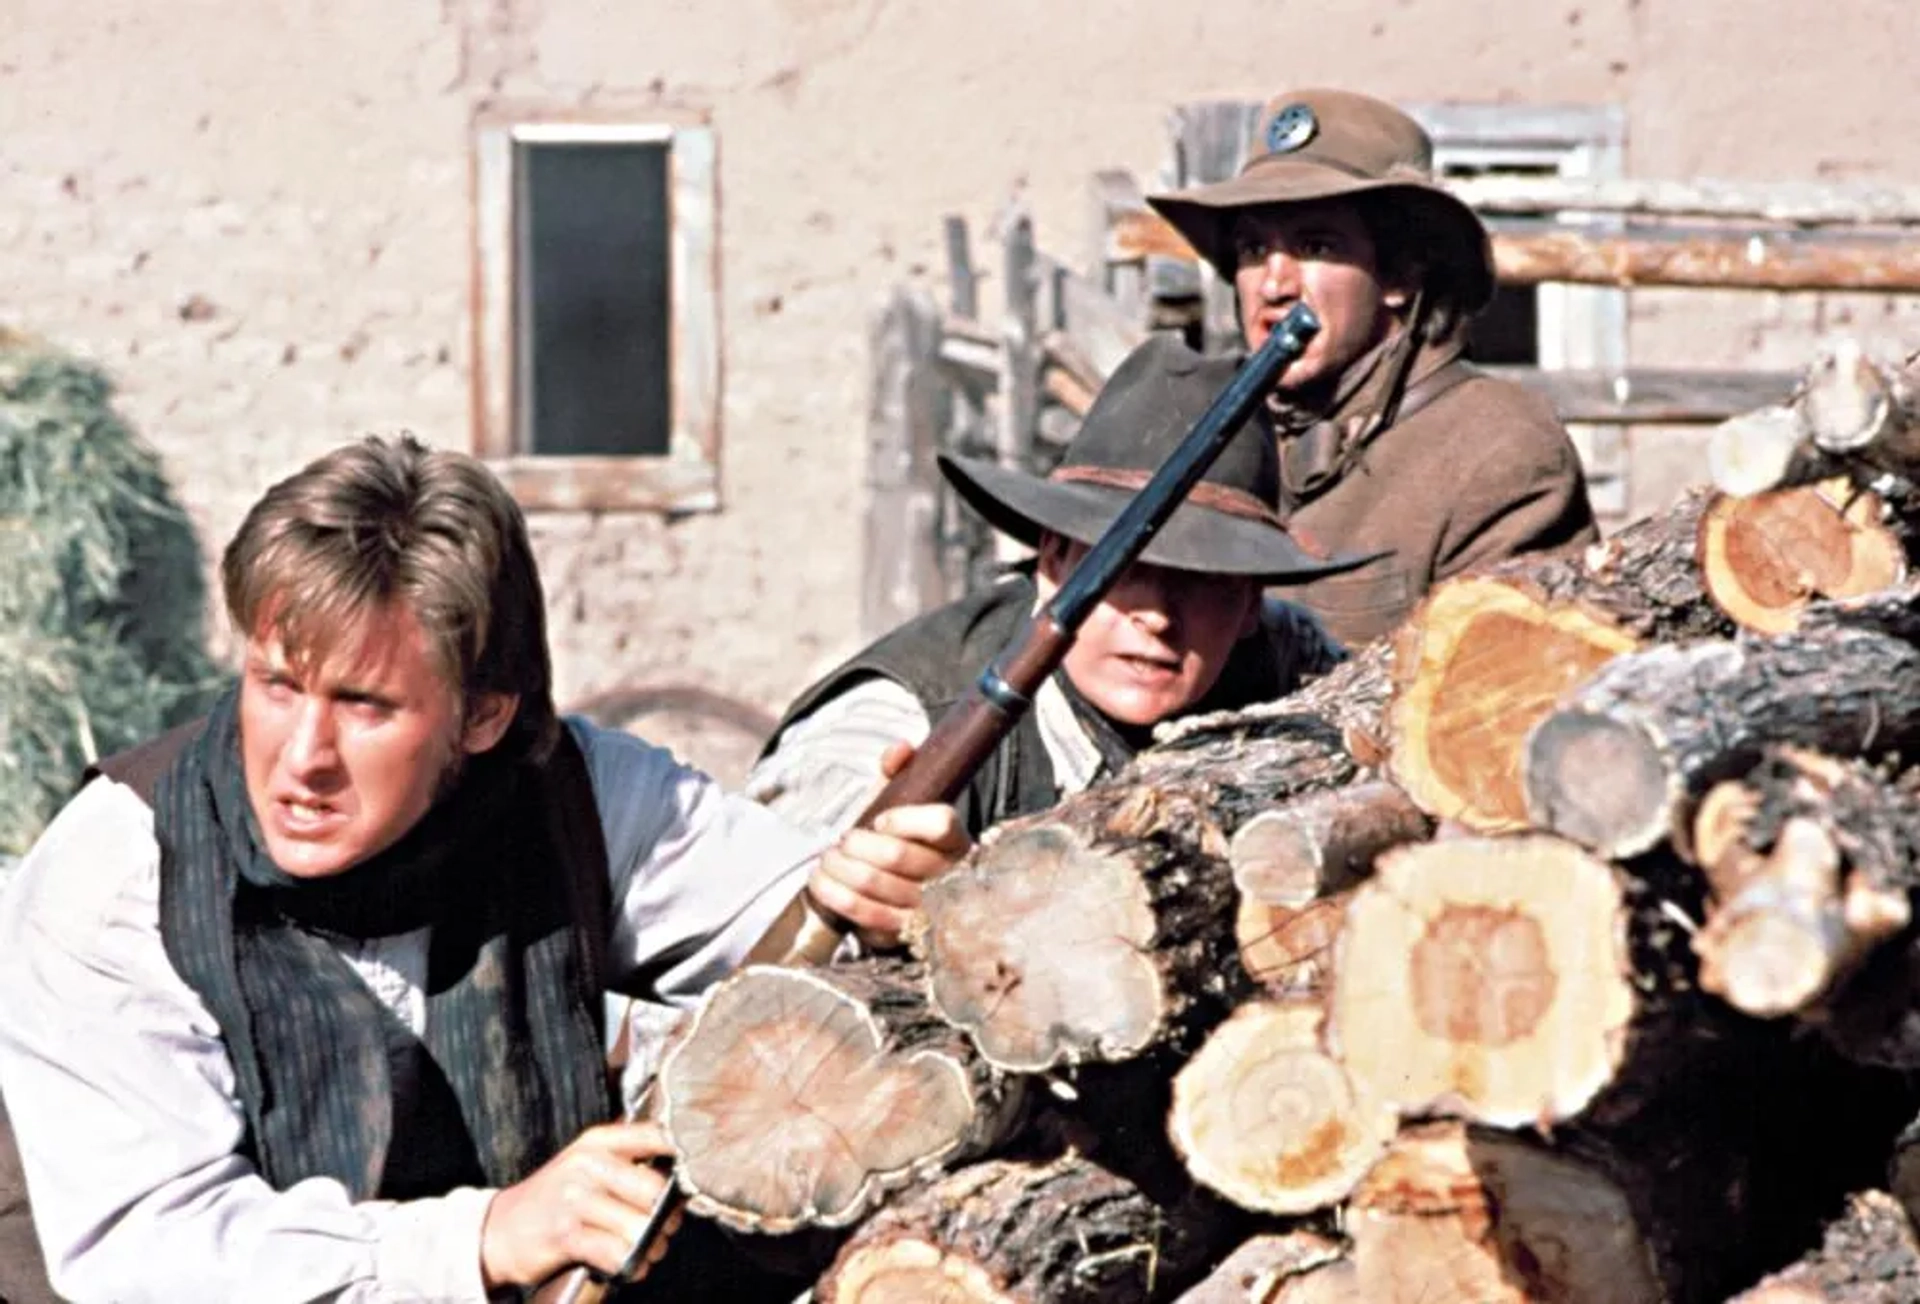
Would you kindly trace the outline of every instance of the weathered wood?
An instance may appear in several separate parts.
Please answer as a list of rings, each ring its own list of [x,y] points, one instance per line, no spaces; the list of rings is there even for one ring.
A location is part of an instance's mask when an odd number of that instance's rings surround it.
[[[1699,217],[1752,220],[1805,225],[1920,224],[1920,187],[1831,182],[1700,180],[1683,181],[1636,178],[1487,173],[1448,179],[1447,189],[1482,214],[1544,214],[1582,212],[1634,216]]]
[[[874,638],[946,600],[948,586],[937,541],[940,505],[934,459],[940,447],[939,381],[940,313],[926,294],[904,289],[897,291],[873,323],[869,338],[872,371],[868,424],[867,483],[869,502],[864,528],[860,623],[864,637]]]
[[[876,958],[818,971],[750,965],[719,984],[666,1055],[660,1074],[661,1121],[678,1154],[678,1176],[695,1212],[743,1230],[780,1233],[803,1227],[843,1227],[862,1217],[882,1196],[944,1166],[982,1152],[1012,1130],[1022,1102],[1020,1091],[981,1062],[963,1036],[930,1014],[918,967],[897,959]]]
[[[1871,234],[1815,236],[1786,231],[1648,230],[1616,234],[1573,230],[1505,231],[1493,230],[1496,276],[1503,285],[1563,283],[1626,287],[1645,286],[1905,293],[1920,291],[1920,240],[1911,235],[1886,237]]]
[[[1564,229],[1523,231],[1496,227],[1491,231],[1497,280],[1506,285],[1561,283],[1625,287],[1656,286],[1909,293],[1920,289],[1920,239],[1863,235],[1810,237],[1786,231],[1648,230],[1621,232]],[[1119,215],[1112,229],[1106,248],[1109,261],[1125,262],[1154,258],[1199,260],[1188,244],[1172,227],[1150,211]]]
[[[1486,833],[1524,828],[1527,819],[1518,766],[1526,734],[1563,694],[1614,657],[1639,647],[1639,642],[1598,609],[1579,601],[1549,604],[1529,581],[1466,576],[1442,582],[1427,595],[1394,637],[1396,691],[1388,712],[1390,774],[1414,802],[1431,814]]]
[[[1882,522],[1887,510],[1879,496],[1839,479],[1795,486],[1747,496],[1720,495],[1709,505],[1700,525],[1700,563],[1704,586],[1718,606],[1743,628],[1763,633],[1786,633],[1798,628],[1802,614],[1815,600],[1858,597],[1895,586],[1907,577],[1902,535]]]
[[[1703,986],[1748,1013],[1765,1018],[1809,1009],[1832,993],[1874,948],[1901,931],[1911,922],[1910,892],[1920,877],[1920,806],[1890,789],[1862,766],[1794,749],[1774,749],[1748,774],[1710,789],[1694,822],[1694,850],[1714,891],[1705,926],[1695,939]]]
[[[1626,1032],[1638,1013],[1622,886],[1611,868],[1557,838],[1530,836],[1502,839],[1463,838],[1399,848],[1382,856],[1373,878],[1355,889],[1337,947],[1328,1043],[1361,1090],[1408,1112],[1434,1109],[1506,1127],[1573,1117],[1613,1081],[1628,1050]]]
[[[1747,412],[1786,401],[1800,378],[1791,372],[1695,369],[1629,368],[1617,371],[1549,370],[1528,366],[1492,365],[1481,368],[1497,377],[1511,380],[1549,400],[1563,423],[1598,422],[1638,424],[1699,424],[1724,421]]]
[[[814,1292],[818,1304],[1132,1304],[1172,1298],[1204,1274],[1220,1235],[1204,1203],[1157,1204],[1122,1178],[1073,1154],[1045,1164],[993,1160],[963,1169],[898,1198],[854,1233]]]
[[[1174,1079],[1168,1133],[1192,1177],[1245,1209],[1272,1214],[1303,1214],[1343,1199],[1380,1156],[1396,1130],[1396,1115],[1351,1078],[1322,1042],[1324,1010],[1315,1000],[1253,1002],[1240,1008],[1210,1036]]]
[[[1771,639],[1656,647],[1612,660],[1534,728],[1527,740],[1523,772],[1531,822],[1615,858],[1647,851],[1691,820],[1692,806],[1712,784],[1750,768],[1768,743],[1793,744],[1842,756],[1867,755],[1908,745],[1920,727],[1920,651],[1873,631],[1811,629]]]
[[[1920,1299],[1920,1246],[1903,1205],[1883,1191],[1867,1191],[1850,1198],[1843,1214],[1826,1227],[1822,1243],[1796,1265],[1768,1277],[1727,1304],[1887,1304]]]

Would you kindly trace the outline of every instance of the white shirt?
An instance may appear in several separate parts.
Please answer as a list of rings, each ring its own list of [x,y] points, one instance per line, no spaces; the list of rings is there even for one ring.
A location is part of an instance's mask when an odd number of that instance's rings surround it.
[[[236,1151],[246,1127],[230,1061],[214,1020],[165,956],[158,921],[158,853],[151,810],[129,789],[104,778],[87,786],[50,824],[0,897],[0,1086],[18,1138],[39,1233],[55,1290],[76,1301],[469,1301],[484,1304],[479,1258],[480,1228],[493,1191],[467,1188],[415,1202],[353,1201],[339,1182],[318,1177],[275,1192]],[[647,971],[662,1002],[685,1007],[737,964],[801,886],[822,843],[637,738],[568,720],[585,753],[608,849],[615,908],[608,957],[616,973]],[[372,989],[417,1033],[423,1029],[426,929],[343,953]]]

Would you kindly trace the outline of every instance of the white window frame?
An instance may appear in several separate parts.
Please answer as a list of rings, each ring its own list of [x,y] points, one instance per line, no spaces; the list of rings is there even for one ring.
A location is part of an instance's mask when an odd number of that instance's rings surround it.
[[[719,464],[722,424],[717,145],[713,128],[702,116],[664,110],[622,116],[488,106],[475,115],[473,135],[473,446],[529,510],[651,511],[675,514],[719,509]],[[517,159],[522,144],[661,143],[668,148],[670,314],[673,334],[668,348],[671,415],[667,452],[624,456],[534,455],[528,452],[528,403],[515,384],[522,329],[515,314]]]

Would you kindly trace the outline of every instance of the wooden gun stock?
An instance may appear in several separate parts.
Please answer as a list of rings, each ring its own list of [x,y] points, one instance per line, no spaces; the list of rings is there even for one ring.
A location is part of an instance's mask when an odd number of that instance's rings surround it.
[[[1255,406],[1320,329],[1318,319],[1304,303],[1297,304],[1241,368],[1170,457],[1115,519],[1040,611],[961,699],[946,711],[906,767],[880,791],[855,823],[867,827],[881,812],[901,805],[952,802],[1031,705],[1032,696],[1063,661],[1081,624],[1132,565],[1247,419]],[[745,963],[825,964],[832,957],[847,930],[844,922],[822,913],[803,890],[749,952]],[[543,1285],[533,1296],[534,1304],[600,1304],[610,1287],[638,1270],[685,1197],[670,1175],[669,1185],[619,1272],[612,1279],[579,1267]]]

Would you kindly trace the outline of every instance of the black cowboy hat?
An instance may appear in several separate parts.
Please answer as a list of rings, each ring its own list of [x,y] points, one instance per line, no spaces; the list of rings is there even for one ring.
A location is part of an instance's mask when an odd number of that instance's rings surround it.
[[[1471,314],[1485,307],[1495,291],[1495,265],[1488,231],[1473,210],[1446,190],[1434,177],[1432,140],[1412,117],[1387,102],[1352,91],[1313,89],[1282,94],[1267,103],[1255,127],[1245,163],[1233,179],[1152,197],[1147,200],[1229,284],[1238,266],[1231,233],[1234,214],[1248,208],[1328,200],[1373,193],[1389,199],[1410,215],[1431,256],[1460,280],[1462,309]]]
[[[1234,358],[1201,356],[1169,336],[1156,336],[1130,353],[1104,385],[1056,469],[1044,478],[979,459],[940,454],[939,468],[962,498],[994,527],[1035,548],[1044,531],[1092,545],[1191,430],[1237,371]],[[1326,557],[1285,527],[1273,509],[1278,497],[1278,465],[1273,440],[1257,423],[1248,423],[1230,441],[1204,477],[1144,550],[1143,561],[1172,569],[1287,583],[1352,569],[1370,557]]]

